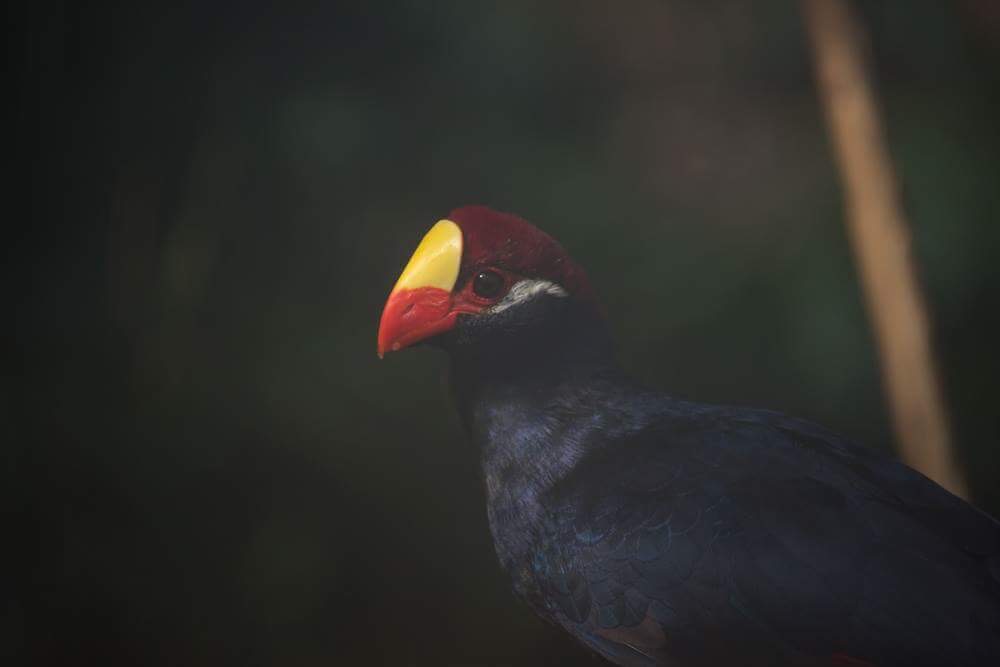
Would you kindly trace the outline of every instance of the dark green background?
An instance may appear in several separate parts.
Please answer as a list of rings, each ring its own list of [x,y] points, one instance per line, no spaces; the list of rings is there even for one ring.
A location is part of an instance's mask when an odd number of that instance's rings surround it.
[[[375,334],[383,299],[424,230],[456,205],[477,202],[520,213],[555,235],[589,271],[620,338],[623,362],[642,378],[686,398],[775,408],[818,421],[873,447],[892,447],[874,351],[843,226],[839,187],[816,98],[800,15],[794,2],[411,2],[8,4],[11,112],[7,142],[13,166],[4,256],[9,361],[1,387],[11,532],[0,642],[31,664],[296,665],[365,664],[439,665],[554,664],[588,658],[516,601],[493,558],[474,450],[465,442],[443,387],[444,358],[427,348],[376,359]],[[963,463],[979,505],[1000,511],[998,305],[1000,178],[998,77],[1000,16],[992,2],[895,2],[861,4],[872,37],[873,63],[934,323],[935,344]]]

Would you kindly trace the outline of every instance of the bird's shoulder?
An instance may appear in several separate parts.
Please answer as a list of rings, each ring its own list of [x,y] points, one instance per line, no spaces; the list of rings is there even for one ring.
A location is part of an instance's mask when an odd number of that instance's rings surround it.
[[[650,618],[680,645],[701,646],[714,627],[724,627],[731,642],[772,646],[771,659],[785,651],[825,656],[858,644],[859,628],[876,622],[900,634],[893,641],[921,644],[916,638],[932,626],[916,619],[937,604],[959,603],[980,612],[984,623],[997,623],[996,596],[1000,531],[995,521],[902,464],[836,436],[816,425],[771,412],[671,402],[635,429],[589,454],[547,494],[550,518],[535,558],[535,570],[560,615],[609,635],[649,626]],[[980,632],[961,622],[937,630],[966,643],[975,642]],[[875,656],[886,641],[872,640],[862,647]],[[919,591],[905,589],[930,579]],[[894,619],[892,615],[912,613],[913,618]],[[878,601],[890,597],[895,608]]]
[[[648,416],[640,426],[606,438],[597,428],[591,437],[603,443],[590,451],[567,476],[551,487],[546,499],[564,515],[598,524],[604,522],[624,530],[648,527],[651,517],[689,505],[706,508],[738,498],[739,513],[759,515],[769,508],[780,509],[780,516],[794,518],[801,508],[812,514],[824,508],[835,513],[863,508],[885,520],[885,513],[895,513],[965,551],[981,555],[1000,552],[1000,523],[884,452],[861,446],[813,423],[770,411],[674,401],[663,397],[664,407]],[[810,519],[822,523],[822,516]]]

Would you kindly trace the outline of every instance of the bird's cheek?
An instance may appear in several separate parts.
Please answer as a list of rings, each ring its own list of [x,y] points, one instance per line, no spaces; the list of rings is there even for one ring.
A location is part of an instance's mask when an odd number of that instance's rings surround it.
[[[448,291],[434,287],[422,287],[413,289],[395,289],[387,301],[381,317],[378,336],[378,353],[381,358],[387,351],[396,351],[420,341],[442,333],[454,327],[458,312],[452,312],[452,295]]]

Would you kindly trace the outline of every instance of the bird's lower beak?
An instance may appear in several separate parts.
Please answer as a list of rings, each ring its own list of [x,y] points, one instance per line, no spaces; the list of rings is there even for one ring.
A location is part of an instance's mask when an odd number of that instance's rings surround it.
[[[395,351],[448,330],[454,326],[457,314],[452,311],[452,290],[457,280],[461,261],[462,237],[460,228],[452,221],[440,220],[423,238],[390,294],[383,310],[378,333],[377,350],[380,358],[388,351]]]
[[[450,313],[451,295],[449,291],[431,287],[395,290],[390,295],[383,311],[378,334],[378,353],[381,358],[388,351],[397,351],[412,344],[443,332],[453,327],[456,314]]]

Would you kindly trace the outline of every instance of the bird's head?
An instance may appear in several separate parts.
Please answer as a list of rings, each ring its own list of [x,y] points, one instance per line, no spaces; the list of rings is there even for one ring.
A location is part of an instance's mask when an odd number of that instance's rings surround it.
[[[475,339],[492,333],[531,329],[533,324],[553,320],[553,310],[575,309],[597,315],[597,306],[585,273],[552,237],[515,215],[495,211],[483,206],[467,206],[455,210],[429,230],[413,254],[390,294],[382,314],[378,335],[378,356],[447,334],[452,338]]]

